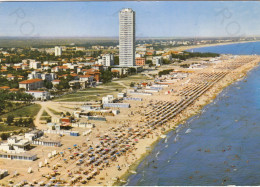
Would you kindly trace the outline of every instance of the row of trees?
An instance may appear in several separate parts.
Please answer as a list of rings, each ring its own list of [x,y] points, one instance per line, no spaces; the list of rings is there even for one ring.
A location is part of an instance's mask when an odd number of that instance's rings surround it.
[[[216,53],[212,53],[206,52],[208,53],[193,52],[194,53],[190,52],[187,52],[185,51],[181,54],[172,54],[172,58],[178,59],[181,60],[185,60],[190,58],[201,57],[217,57],[221,55]]]
[[[5,122],[9,125],[13,125],[19,127],[26,127],[33,128],[34,126],[33,120],[30,116],[30,118],[22,119],[24,118],[19,118],[19,120],[14,120],[14,116],[13,115],[9,115],[8,114],[7,119]],[[1,119],[0,119],[1,121],[3,120]]]
[[[19,80],[18,82],[17,78],[14,80],[9,81],[5,78],[4,77],[0,77],[0,86],[9,86],[11,88],[18,88],[19,86]]]
[[[173,71],[175,69],[169,69],[161,71],[157,74],[161,77],[162,75],[166,75]]]
[[[12,107],[12,103],[8,101],[15,101],[13,100],[24,101],[31,101],[33,98],[33,96],[29,94],[18,91],[19,92],[10,92],[7,90],[0,90],[0,113],[1,113],[5,110],[6,110],[7,107]]]
[[[19,101],[31,101],[33,98],[33,96],[29,94],[19,91],[15,92],[11,92],[7,90],[0,90],[0,101],[14,100]]]

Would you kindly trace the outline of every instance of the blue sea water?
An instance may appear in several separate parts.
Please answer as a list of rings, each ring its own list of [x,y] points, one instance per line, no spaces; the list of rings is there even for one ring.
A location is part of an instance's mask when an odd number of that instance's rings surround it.
[[[197,52],[209,52],[223,54],[243,55],[247,55],[260,54],[260,42],[249,42],[247,43],[243,43],[233,44],[214,46],[208,47],[196,48],[188,50],[186,51],[192,52],[190,51]]]
[[[189,119],[186,123],[179,126],[176,132],[170,132],[166,139],[162,139],[155,147],[151,153],[140,164],[137,169],[137,174],[129,176],[127,185],[161,185],[202,185],[260,185],[260,66],[249,72],[247,77],[231,85],[223,90],[212,103],[204,107],[201,113]],[[256,45],[260,46],[260,42]]]

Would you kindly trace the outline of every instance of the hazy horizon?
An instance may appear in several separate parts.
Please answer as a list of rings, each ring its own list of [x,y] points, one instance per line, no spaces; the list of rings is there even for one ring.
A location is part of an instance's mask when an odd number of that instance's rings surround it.
[[[260,36],[260,2],[230,2],[216,1],[212,2],[198,1],[184,2],[172,1],[159,1],[161,2],[150,1],[132,2],[127,1],[123,2],[4,2],[0,3],[0,25],[2,25],[0,32],[1,37],[68,37],[113,38],[118,38],[119,24],[118,13],[123,8],[132,8],[136,13],[136,38],[196,38],[241,37],[251,37]]]

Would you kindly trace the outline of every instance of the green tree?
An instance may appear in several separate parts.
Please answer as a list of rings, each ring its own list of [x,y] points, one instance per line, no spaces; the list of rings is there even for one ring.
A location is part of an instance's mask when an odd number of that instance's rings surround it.
[[[114,65],[119,65],[119,56],[114,56]]]
[[[48,89],[52,89],[53,85],[52,82],[45,80],[44,81],[44,87],[46,87]]]
[[[3,140],[7,140],[10,136],[10,134],[8,133],[2,133],[1,136],[2,141]]]
[[[6,121],[8,125],[12,125],[10,124],[13,123],[14,117],[13,115],[8,115],[7,117],[7,121]]]
[[[135,85],[134,81],[133,83],[132,81],[130,84],[130,87],[134,87]]]
[[[136,74],[136,69],[134,68],[129,68],[129,74]]]
[[[166,75],[173,71],[175,69],[169,69],[161,71],[157,74],[161,77],[162,75]]]
[[[100,77],[102,82],[105,83],[110,82],[112,79],[112,72],[108,69],[109,70],[101,71],[101,73]]]

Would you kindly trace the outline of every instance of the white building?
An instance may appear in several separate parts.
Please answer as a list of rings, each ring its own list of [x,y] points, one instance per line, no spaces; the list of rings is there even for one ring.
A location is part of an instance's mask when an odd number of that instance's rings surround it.
[[[107,95],[106,97],[102,97],[102,104],[111,103],[113,103],[114,98],[113,95]]]
[[[56,79],[57,75],[54,73],[42,73],[41,75],[41,79],[49,81],[52,81]]]
[[[28,80],[33,79],[41,79],[41,73],[39,72],[33,71],[29,74],[28,75]]]
[[[34,61],[30,61],[29,68],[32,69],[37,69],[41,68],[41,62]]]
[[[114,55],[112,54],[106,54],[102,56],[102,65],[105,66],[110,66],[114,65]]]
[[[28,75],[28,80],[33,79],[40,79],[44,80],[51,81],[55,80],[57,76],[55,73],[42,73],[34,71],[29,74]]]
[[[135,13],[132,9],[128,8],[124,9],[122,9],[119,14],[119,65],[125,67],[130,67],[135,66]]]
[[[121,98],[126,97],[126,93],[118,93],[118,98]]]
[[[13,137],[9,137],[6,143],[2,143],[0,146],[0,150],[8,153],[22,153],[26,152],[29,149],[30,145],[29,140],[25,139],[22,138],[24,137],[16,136],[11,136]]]
[[[31,95],[37,100],[46,100],[50,99],[50,93],[46,91],[30,90],[32,91],[26,91],[26,93]]]
[[[172,61],[172,54],[168,54],[166,55],[162,55],[163,59],[165,59],[171,61]]]
[[[61,56],[62,54],[62,48],[58,46],[55,46],[55,56]]]
[[[42,136],[43,136],[44,132],[43,134],[43,131],[39,130],[35,130],[25,133],[24,138],[30,141],[32,141]]]
[[[156,65],[157,66],[161,66],[162,64],[163,58],[160,56],[154,56],[152,59],[152,63]]]

